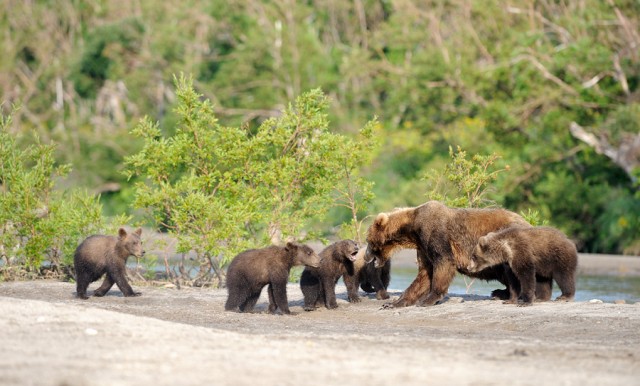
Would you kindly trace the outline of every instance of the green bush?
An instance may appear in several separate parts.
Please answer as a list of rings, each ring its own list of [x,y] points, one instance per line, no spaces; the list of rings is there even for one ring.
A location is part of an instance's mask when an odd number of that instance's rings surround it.
[[[333,193],[346,191],[350,180],[351,196],[339,198],[351,204],[370,200],[369,186],[360,181],[354,169],[367,159],[362,153],[370,151],[369,143],[375,124],[370,122],[361,132],[361,142],[330,132],[326,111],[329,103],[320,90],[313,90],[302,95],[286,108],[279,117],[266,120],[258,127],[223,127],[218,123],[209,100],[202,100],[193,88],[192,81],[183,76],[176,80],[178,103],[176,111],[180,118],[172,136],[164,136],[156,124],[145,118],[132,132],[145,141],[141,152],[126,159],[128,177],[141,176],[136,185],[135,207],[146,209],[157,225],[178,238],[177,253],[195,252],[200,273],[193,283],[209,282],[220,286],[224,280],[224,267],[239,252],[250,247],[258,247],[270,243],[278,244],[289,238],[304,239],[302,229],[310,220],[322,218],[339,200]]]
[[[34,144],[20,149],[16,143],[16,138],[8,131],[12,119],[10,115],[1,119],[0,126],[0,279],[10,279],[25,276],[37,276],[49,272],[59,274],[72,264],[73,250],[84,237],[101,229],[103,225],[101,209],[98,199],[79,191],[66,192],[54,190],[54,182],[68,174],[70,165],[55,165],[53,154],[55,149],[54,145],[43,145],[37,137]]]

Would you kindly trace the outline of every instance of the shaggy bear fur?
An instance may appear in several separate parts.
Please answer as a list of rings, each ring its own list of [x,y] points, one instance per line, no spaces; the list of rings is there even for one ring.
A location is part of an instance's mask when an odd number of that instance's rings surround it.
[[[508,286],[506,265],[498,265],[473,273],[467,270],[468,263],[479,238],[491,232],[512,226],[531,227],[528,223],[516,213],[502,209],[466,209],[450,208],[437,201],[430,201],[418,207],[399,209],[389,213],[380,213],[369,228],[367,239],[367,261],[375,259],[376,267],[382,267],[396,250],[405,248],[417,250],[419,268],[417,277],[398,300],[385,306],[400,307],[416,304],[423,306],[436,304],[444,297],[457,271],[469,276],[487,280],[498,280]],[[505,293],[499,293],[503,297],[507,297]]]
[[[282,314],[290,314],[286,290],[290,269],[296,265],[305,265],[318,268],[321,258],[307,245],[290,242],[285,247],[273,246],[260,249],[254,249],[245,251],[236,256],[230,264],[227,271],[227,280],[228,298],[225,305],[225,310],[230,311],[250,312],[258,301],[263,287],[268,285],[269,304],[268,313],[275,313],[278,308]]]
[[[335,288],[336,284],[340,277],[345,276],[345,284],[347,287],[349,302],[360,302],[357,292],[357,283],[353,280],[348,280],[346,276],[356,277],[356,269],[354,265],[359,248],[357,244],[351,240],[343,240],[332,244],[324,249],[320,254],[321,260],[319,267],[306,267],[302,273],[300,281],[300,287],[304,296],[304,310],[311,311],[323,304],[328,309],[333,309],[338,307],[336,299]]]
[[[106,274],[105,278],[101,286],[95,290],[93,296],[103,297],[115,283],[125,297],[142,295],[140,292],[134,292],[126,278],[126,259],[131,255],[141,258],[144,254],[140,237],[142,229],[138,229],[132,233],[127,233],[125,229],[119,228],[118,236],[94,235],[87,238],[77,247],[74,256],[74,263],[77,287],[77,298],[88,299],[86,292],[89,284],[99,279]]]
[[[480,238],[468,266],[469,272],[475,272],[496,264],[507,263],[520,284],[521,288],[520,296],[516,291],[512,291],[509,303],[516,303],[520,306],[531,305],[535,297],[536,276],[555,280],[563,293],[556,300],[571,301],[575,294],[575,277],[577,265],[577,251],[574,243],[570,240],[560,231],[554,228],[548,227],[520,228],[516,227],[496,232],[492,232]]]

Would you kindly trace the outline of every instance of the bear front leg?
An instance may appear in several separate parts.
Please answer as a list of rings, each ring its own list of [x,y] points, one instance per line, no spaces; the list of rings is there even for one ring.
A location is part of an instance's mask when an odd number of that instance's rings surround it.
[[[269,284],[267,289],[269,301],[268,310],[267,312],[270,314],[274,314],[278,308],[276,302],[273,291],[273,285]]]
[[[103,282],[99,288],[94,291],[93,296],[100,297],[104,296],[110,289],[114,284],[115,283],[113,279],[109,273],[107,273]]]
[[[128,282],[126,278],[126,270],[124,266],[118,267],[114,267],[107,272],[108,276],[111,276],[111,280],[114,280],[116,284],[121,291],[125,297],[139,296],[142,294],[139,292],[134,292],[134,291]]]
[[[376,300],[384,300],[389,298],[389,295],[387,293],[385,283],[384,285],[382,276],[384,267],[373,272],[373,276],[369,278],[373,287],[376,292]],[[389,264],[389,262],[386,263]]]
[[[532,264],[527,264],[520,266],[516,267],[512,267],[513,270],[519,281],[520,281],[521,291],[520,295],[518,299],[518,306],[530,306],[533,302],[535,298],[536,279],[535,278],[535,270]]]
[[[505,263],[505,273],[507,280],[507,290],[509,293],[509,297],[504,300],[502,304],[516,304],[518,300],[520,293],[520,281],[514,273],[512,269]]]
[[[384,304],[383,308],[395,308],[404,307],[416,304],[420,298],[429,293],[431,286],[431,275],[433,271],[433,267],[425,263],[419,257],[418,261],[419,265],[417,275],[415,279],[403,293],[397,301]]]
[[[357,273],[353,275],[343,274],[343,280],[347,289],[348,298],[349,302],[354,303],[361,302],[360,298],[358,294],[358,288],[359,282]]]
[[[287,277],[283,281],[273,282],[269,285],[271,290],[270,295],[272,297],[276,307],[279,308],[282,314],[291,314],[288,306],[287,293],[286,291]],[[272,307],[270,303],[269,309],[271,312]],[[275,308],[273,311],[275,312]]]
[[[448,291],[449,286],[455,275],[456,271],[456,267],[447,260],[441,259],[433,266],[433,275],[431,281],[431,288],[429,292],[418,301],[417,306],[430,306],[435,304],[444,298]]]
[[[330,277],[326,277],[322,279],[322,286],[324,291],[325,305],[326,309],[334,309],[338,307],[335,291],[335,280]]]

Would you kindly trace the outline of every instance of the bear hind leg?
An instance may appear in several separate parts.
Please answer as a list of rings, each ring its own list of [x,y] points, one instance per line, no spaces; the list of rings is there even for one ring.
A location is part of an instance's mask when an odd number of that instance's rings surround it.
[[[93,296],[100,297],[104,296],[111,288],[114,284],[115,282],[111,277],[109,273],[107,273],[103,282],[99,288],[94,291]]]
[[[553,279],[539,276],[536,276],[536,285],[535,294],[536,302],[541,302],[550,300],[552,295],[552,280]]]
[[[89,298],[86,294],[86,292],[90,283],[90,280],[85,276],[87,275],[77,274],[76,281],[76,296],[81,299],[85,299],[85,300]]]
[[[239,285],[233,283],[227,282],[228,290],[228,297],[225,306],[225,311],[238,311],[242,312],[240,306],[245,304],[250,295],[249,291],[243,287]]]
[[[561,291],[561,295],[555,299],[557,301],[573,301],[575,294],[575,277],[573,273],[569,274],[565,273],[561,273],[557,275],[554,275],[554,279],[557,283]]]
[[[257,291],[249,295],[247,299],[240,306],[240,311],[243,312],[251,312],[255,306],[260,297],[261,291]]]

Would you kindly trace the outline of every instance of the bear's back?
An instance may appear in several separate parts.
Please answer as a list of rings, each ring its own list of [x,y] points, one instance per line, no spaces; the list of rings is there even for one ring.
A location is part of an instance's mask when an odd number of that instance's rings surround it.
[[[494,238],[495,242],[508,242],[515,251],[516,254],[526,254],[539,261],[556,261],[559,259],[571,264],[573,261],[577,261],[577,250],[575,245],[564,233],[557,229],[550,227],[516,227],[508,228],[495,234]]]
[[[263,281],[269,279],[269,272],[280,267],[285,265],[285,261],[287,258],[283,247],[270,246],[269,247],[257,249],[252,249],[242,252],[235,257],[229,265],[227,272],[228,277],[236,275],[241,276],[249,275],[257,280]]]
[[[108,260],[114,257],[115,253],[115,246],[117,242],[117,238],[113,236],[99,235],[94,235],[85,239],[78,247],[74,255],[74,261],[76,264],[81,263],[91,263],[99,265],[106,264]]]

